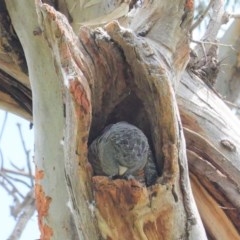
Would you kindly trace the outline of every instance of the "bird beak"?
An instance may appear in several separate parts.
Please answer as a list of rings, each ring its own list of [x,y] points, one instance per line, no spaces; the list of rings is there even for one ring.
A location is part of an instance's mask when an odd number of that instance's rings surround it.
[[[124,174],[128,169],[129,168],[119,165],[119,174],[120,176],[124,175]]]

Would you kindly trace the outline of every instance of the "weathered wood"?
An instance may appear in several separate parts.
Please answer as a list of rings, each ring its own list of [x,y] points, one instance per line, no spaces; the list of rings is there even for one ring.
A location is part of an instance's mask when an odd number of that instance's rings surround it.
[[[57,65],[62,70],[57,72],[65,88],[66,126],[64,141],[74,143],[65,145],[66,161],[66,175],[74,219],[78,227],[85,224],[89,225],[93,215],[88,209],[87,203],[91,206],[96,204],[96,213],[99,229],[103,236],[114,239],[116,238],[116,233],[107,219],[114,214],[115,228],[118,228],[117,223],[130,223],[122,219],[121,209],[125,209],[124,219],[132,219],[139,211],[148,212],[141,219],[141,224],[137,222],[131,225],[127,224],[129,229],[128,233],[135,238],[145,238],[151,236],[157,239],[161,238],[180,238],[188,234],[193,238],[197,234],[199,238],[204,238],[204,232],[194,204],[187,175],[186,158],[184,151],[184,145],[179,145],[183,135],[178,127],[180,123],[178,118],[176,102],[170,80],[177,81],[175,71],[167,63],[170,59],[171,52],[164,60],[158,49],[149,42],[130,31],[120,27],[117,22],[109,23],[105,28],[92,31],[86,28],[81,28],[78,40],[67,24],[62,16],[46,5],[41,5],[39,9],[45,36],[50,44]],[[139,192],[129,187],[130,181],[123,185],[126,180],[117,180],[112,188],[108,188],[109,181],[103,181],[104,177],[94,178],[92,194],[89,183],[88,165],[86,157],[88,133],[90,129],[89,141],[93,140],[99,133],[103,127],[112,122],[120,120],[126,120],[142,128],[148,136],[153,147],[160,177],[156,186],[156,193],[152,194],[142,185]],[[113,209],[112,198],[115,198],[114,203],[118,202],[118,198],[112,196],[111,192],[115,188],[127,196],[126,188],[133,191],[131,199],[134,200],[134,207],[139,210],[134,214],[126,202],[119,202],[119,208]],[[171,209],[171,217],[165,216],[166,211],[162,209]],[[139,199],[145,199],[149,202],[143,206]],[[78,229],[79,236],[84,233],[80,227]],[[186,65],[183,57],[182,68]],[[97,193],[104,191],[105,195]],[[166,204],[162,207],[161,202]],[[81,211],[85,211],[84,216]],[[118,232],[122,232],[121,227]]]
[[[6,8],[4,1],[0,1],[0,63],[0,104],[1,108],[16,114],[29,120],[33,119],[32,118],[32,100],[31,96],[30,83],[29,83],[27,66],[22,46],[16,33],[12,25],[11,20]]]
[[[185,134],[188,152],[188,161],[193,187],[194,195],[197,201],[198,207],[208,233],[215,239],[226,239],[231,238],[236,239],[240,239],[240,223],[238,218],[240,211],[240,195],[239,191],[240,183],[240,161],[239,150],[240,144],[239,125],[239,121],[221,99],[196,76],[186,72],[183,76],[177,94],[179,107]],[[206,215],[207,209],[212,209],[211,213]]]
[[[97,215],[100,228],[106,237],[113,239],[121,239],[120,229],[115,233],[108,220],[111,215],[114,215],[116,225],[122,222],[122,209],[125,209],[124,216],[126,220],[125,227],[128,226],[129,231],[126,236],[130,236],[134,239],[143,239],[150,236],[154,239],[165,238],[173,238],[185,235],[180,229],[185,229],[179,225],[187,220],[184,216],[180,222],[179,216],[174,213],[180,211],[184,214],[184,205],[188,202],[179,203],[179,199],[189,198],[184,191],[181,192],[178,161],[186,161],[179,155],[177,147],[178,135],[178,127],[174,104],[174,93],[165,71],[164,64],[159,65],[158,58],[158,53],[143,39],[138,37],[129,31],[120,28],[118,24],[113,22],[106,26],[105,29],[115,44],[121,51],[124,57],[122,63],[124,66],[128,66],[128,70],[131,74],[131,79],[118,79],[118,81],[128,81],[124,85],[129,87],[124,91],[128,93],[128,104],[120,107],[122,103],[118,100],[117,110],[124,109],[123,112],[112,110],[118,114],[116,115],[110,113],[108,121],[128,120],[140,127],[147,126],[146,135],[148,135],[154,151],[159,173],[162,177],[158,181],[154,195],[156,198],[149,191],[149,201],[143,205],[139,199],[146,199],[146,190],[140,190],[144,196],[139,195],[139,191],[134,191],[133,187],[128,186],[133,192],[130,199],[135,199],[134,208],[138,209],[135,214],[127,203],[119,203],[118,194],[124,196],[127,192],[122,185],[122,180],[120,180],[111,187],[104,187],[102,178],[95,178],[94,183],[96,206],[98,213]],[[111,96],[111,92],[118,92],[117,85],[110,82],[115,79],[110,76],[107,82],[115,87],[110,89],[98,87],[99,78],[95,84],[96,88],[103,91],[102,96]],[[191,232],[190,225],[197,225],[197,218],[191,210],[185,213],[189,222],[189,228],[187,231]],[[163,212],[160,202],[164,202],[167,209],[175,209],[170,213],[171,221],[164,220]],[[145,211],[145,215],[141,217],[141,225],[137,221],[129,226],[130,219],[136,219],[137,212]],[[102,34],[98,33],[97,38],[98,47],[101,53]],[[106,106],[99,104],[100,109],[93,109],[93,113],[97,110],[100,114]],[[132,108],[136,97],[140,103],[135,108]],[[138,118],[138,112],[144,112],[139,115],[145,115],[145,118]],[[115,64],[119,66],[122,62],[113,61],[112,66]],[[93,118],[93,123],[98,121],[99,118]],[[129,112],[133,113],[130,119],[127,113]],[[115,198],[110,192],[117,192]],[[104,214],[106,206],[110,205],[106,213]],[[179,230],[172,230],[172,224]],[[102,194],[103,188],[106,193],[107,197]],[[153,230],[150,225],[157,226]],[[109,97],[109,102],[114,103]],[[148,228],[147,232],[141,231]],[[115,205],[120,207],[113,209]],[[154,211],[155,221],[152,215]],[[97,59],[95,56],[91,59]],[[118,95],[114,95],[116,99]],[[101,118],[101,114],[97,115]],[[97,183],[101,180],[101,184]],[[161,229],[165,229],[163,233]]]
[[[64,121],[62,96],[62,86],[58,80],[51,51],[48,44],[40,30],[40,35],[34,34],[34,30],[39,26],[35,2],[31,1],[22,2],[16,1],[7,1],[6,4],[12,22],[23,47],[27,63],[28,63],[29,76],[31,83],[33,98],[33,114],[35,141],[35,156],[34,160],[36,165],[36,181],[35,192],[37,205],[39,224],[41,231],[41,239],[77,239],[77,233],[70,207],[67,204],[69,200],[64,174],[64,154],[62,142],[63,136]]]
[[[114,11],[114,4],[104,8],[107,1],[92,1],[89,5],[84,1],[59,1],[58,5],[51,4],[66,14],[67,18],[48,5],[37,1],[28,5],[27,10],[21,1],[6,1],[11,20],[22,45],[28,66],[33,96],[33,107],[36,142],[36,198],[42,239],[143,239],[207,239],[193,197],[188,174],[187,157],[189,162],[193,190],[203,222],[210,239],[239,239],[239,204],[240,166],[239,159],[240,137],[238,133],[239,122],[213,92],[193,74],[185,71],[179,84],[179,80],[186,66],[189,55],[188,31],[191,23],[193,6],[191,1],[157,1],[144,1],[141,8],[135,9],[131,16],[126,16],[127,2],[119,4]],[[94,176],[87,158],[88,146],[100,133],[105,126],[119,121],[126,121],[141,128],[146,135],[153,151],[159,175],[156,184],[147,188],[135,180],[111,180],[102,176]],[[13,77],[21,96],[27,97],[27,104],[23,105],[29,112],[31,99],[26,71],[19,67],[19,62],[24,61],[14,50],[10,54],[17,64],[6,70],[6,65],[0,57],[0,68],[11,75],[5,82],[11,83]],[[4,92],[0,94],[7,106],[12,105],[14,112],[20,106]],[[100,28],[79,27],[86,20],[85,25],[108,23]],[[85,19],[87,13],[96,14],[96,10],[100,10],[94,19]],[[120,16],[124,16],[118,21],[109,21]],[[187,152],[184,139],[183,130],[186,138]],[[84,14],[79,11],[87,10]],[[178,112],[179,107],[181,120]]]

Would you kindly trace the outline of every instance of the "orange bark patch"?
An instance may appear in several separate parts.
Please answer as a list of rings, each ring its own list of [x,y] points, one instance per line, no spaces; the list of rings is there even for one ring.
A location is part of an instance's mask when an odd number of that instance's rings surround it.
[[[61,44],[60,52],[61,51],[62,58],[61,63],[62,61],[62,66],[66,67],[67,66],[69,65],[69,61],[70,61],[72,56],[71,55],[69,48],[70,47],[66,44]],[[62,34],[61,32],[60,35]]]
[[[168,208],[160,212],[158,216],[155,221],[148,221],[144,224],[143,229],[144,232],[148,240],[149,239],[160,239],[158,240],[165,239],[172,239],[172,226],[173,228],[171,221],[172,216],[172,211],[170,207],[168,207]]]
[[[202,133],[204,132],[200,126],[199,125],[197,121],[194,117],[195,116],[192,116],[185,112],[180,108],[180,115],[182,122],[184,128],[187,128],[198,133]]]
[[[39,180],[43,179],[44,175],[44,171],[42,170],[38,170],[36,169],[35,175],[35,179],[36,181]]]
[[[47,4],[43,4],[45,8],[45,9],[48,13],[48,17],[49,19],[54,21],[56,18],[56,12],[53,7]]]
[[[138,214],[135,213],[138,211],[133,209],[141,207],[141,205],[145,205],[148,200],[147,190],[141,186],[141,184],[135,180],[123,180],[118,179],[113,181],[106,177],[100,176],[93,177],[93,183],[94,193],[96,204],[101,221],[101,229],[105,239],[113,239],[117,240],[124,239],[131,239],[135,240],[141,238],[134,238],[135,234],[139,231],[132,226],[136,219]]]
[[[128,181],[124,180],[116,180],[112,181],[107,177],[95,176],[97,177],[93,177],[93,182],[95,193],[95,199],[97,203],[104,206],[104,209],[107,203],[114,205],[113,206],[114,209],[117,205],[117,207],[121,207],[121,211],[128,211],[134,207],[136,203],[138,203],[141,199],[143,189],[140,183],[133,179]]]
[[[192,11],[194,7],[194,1],[192,0],[186,0],[185,5],[185,7],[188,11]]]
[[[80,82],[76,80],[72,80],[71,82],[70,80],[70,90],[74,97],[75,101],[80,107],[81,109],[84,113],[85,114],[89,112],[90,103],[85,90],[81,83]]]
[[[156,227],[156,223],[151,221],[149,221],[145,223],[143,229],[144,232],[148,238],[149,239],[157,239],[157,238],[159,234],[157,231]],[[163,239],[164,234],[163,236],[162,234],[162,238],[158,238],[160,239]]]
[[[38,218],[39,226],[41,234],[41,239],[43,240],[47,240],[51,238],[52,235],[53,237],[53,230],[48,225],[44,223],[44,216],[45,218],[48,214],[49,206],[51,202],[51,198],[50,197],[45,195],[45,193],[41,185],[40,184],[36,184],[35,186],[35,190],[36,206],[38,213]],[[40,170],[39,172],[41,172]]]
[[[52,228],[47,225],[48,224],[43,224],[41,229],[40,227],[41,234],[40,239],[43,240],[48,240],[53,236],[53,232]]]

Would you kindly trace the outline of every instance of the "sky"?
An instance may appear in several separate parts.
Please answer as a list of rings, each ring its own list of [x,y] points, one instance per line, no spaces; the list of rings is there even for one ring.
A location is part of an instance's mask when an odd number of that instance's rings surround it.
[[[24,139],[28,150],[31,150],[30,157],[32,165],[32,169],[34,170],[33,157],[33,128],[30,131],[29,122],[15,115],[8,113],[6,125],[1,139],[0,140],[0,147],[3,154],[4,164],[5,168],[15,169],[11,166],[11,162],[20,168],[26,169],[26,159],[24,151],[22,145],[20,137],[18,128],[16,124],[19,123],[21,124]],[[11,216],[10,211],[10,206],[13,202],[13,198],[0,186],[0,197],[1,201],[0,208],[0,239],[5,240],[9,237],[15,225],[15,219]],[[32,240],[39,239],[39,232],[37,222],[37,216],[35,212],[34,216],[30,220],[21,237],[20,240]],[[0,111],[0,129],[2,129],[2,125],[5,117],[5,111]],[[23,194],[27,194],[27,188],[22,186],[22,184],[19,184],[18,187]],[[1,182],[1,176],[0,179]]]

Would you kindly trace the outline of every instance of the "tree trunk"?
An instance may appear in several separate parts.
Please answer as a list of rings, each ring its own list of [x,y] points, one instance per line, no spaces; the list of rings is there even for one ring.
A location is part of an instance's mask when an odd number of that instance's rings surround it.
[[[142,6],[135,2],[103,1],[59,1],[51,6],[38,1],[32,2],[12,0],[6,2],[6,9],[22,46],[26,60],[33,98],[33,118],[35,133],[35,147],[36,179],[35,192],[41,235],[41,239],[208,239],[240,239],[239,232],[240,226],[238,218],[240,208],[239,195],[240,178],[239,169],[240,136],[237,131],[239,122],[222,101],[190,68],[186,69],[190,53],[188,33],[192,24],[193,6],[192,1],[175,0],[165,1],[142,1]],[[88,147],[106,126],[120,121],[126,121],[140,128],[148,138],[151,147],[159,176],[155,184],[148,187],[134,179],[127,180],[121,179],[112,180],[105,176],[94,176],[91,165],[87,159]],[[24,82],[27,78],[19,68],[19,60],[14,66],[1,69],[10,76],[5,82],[9,82],[11,77],[29,90],[29,83]],[[12,97],[15,93],[7,92],[8,96],[12,96],[10,105],[20,105],[21,100]],[[25,103],[20,113],[23,117],[31,114]],[[30,102],[31,96],[18,87]],[[190,170],[191,184],[190,186],[188,165]],[[23,76],[14,73],[19,70]],[[129,7],[134,9],[128,13]]]

